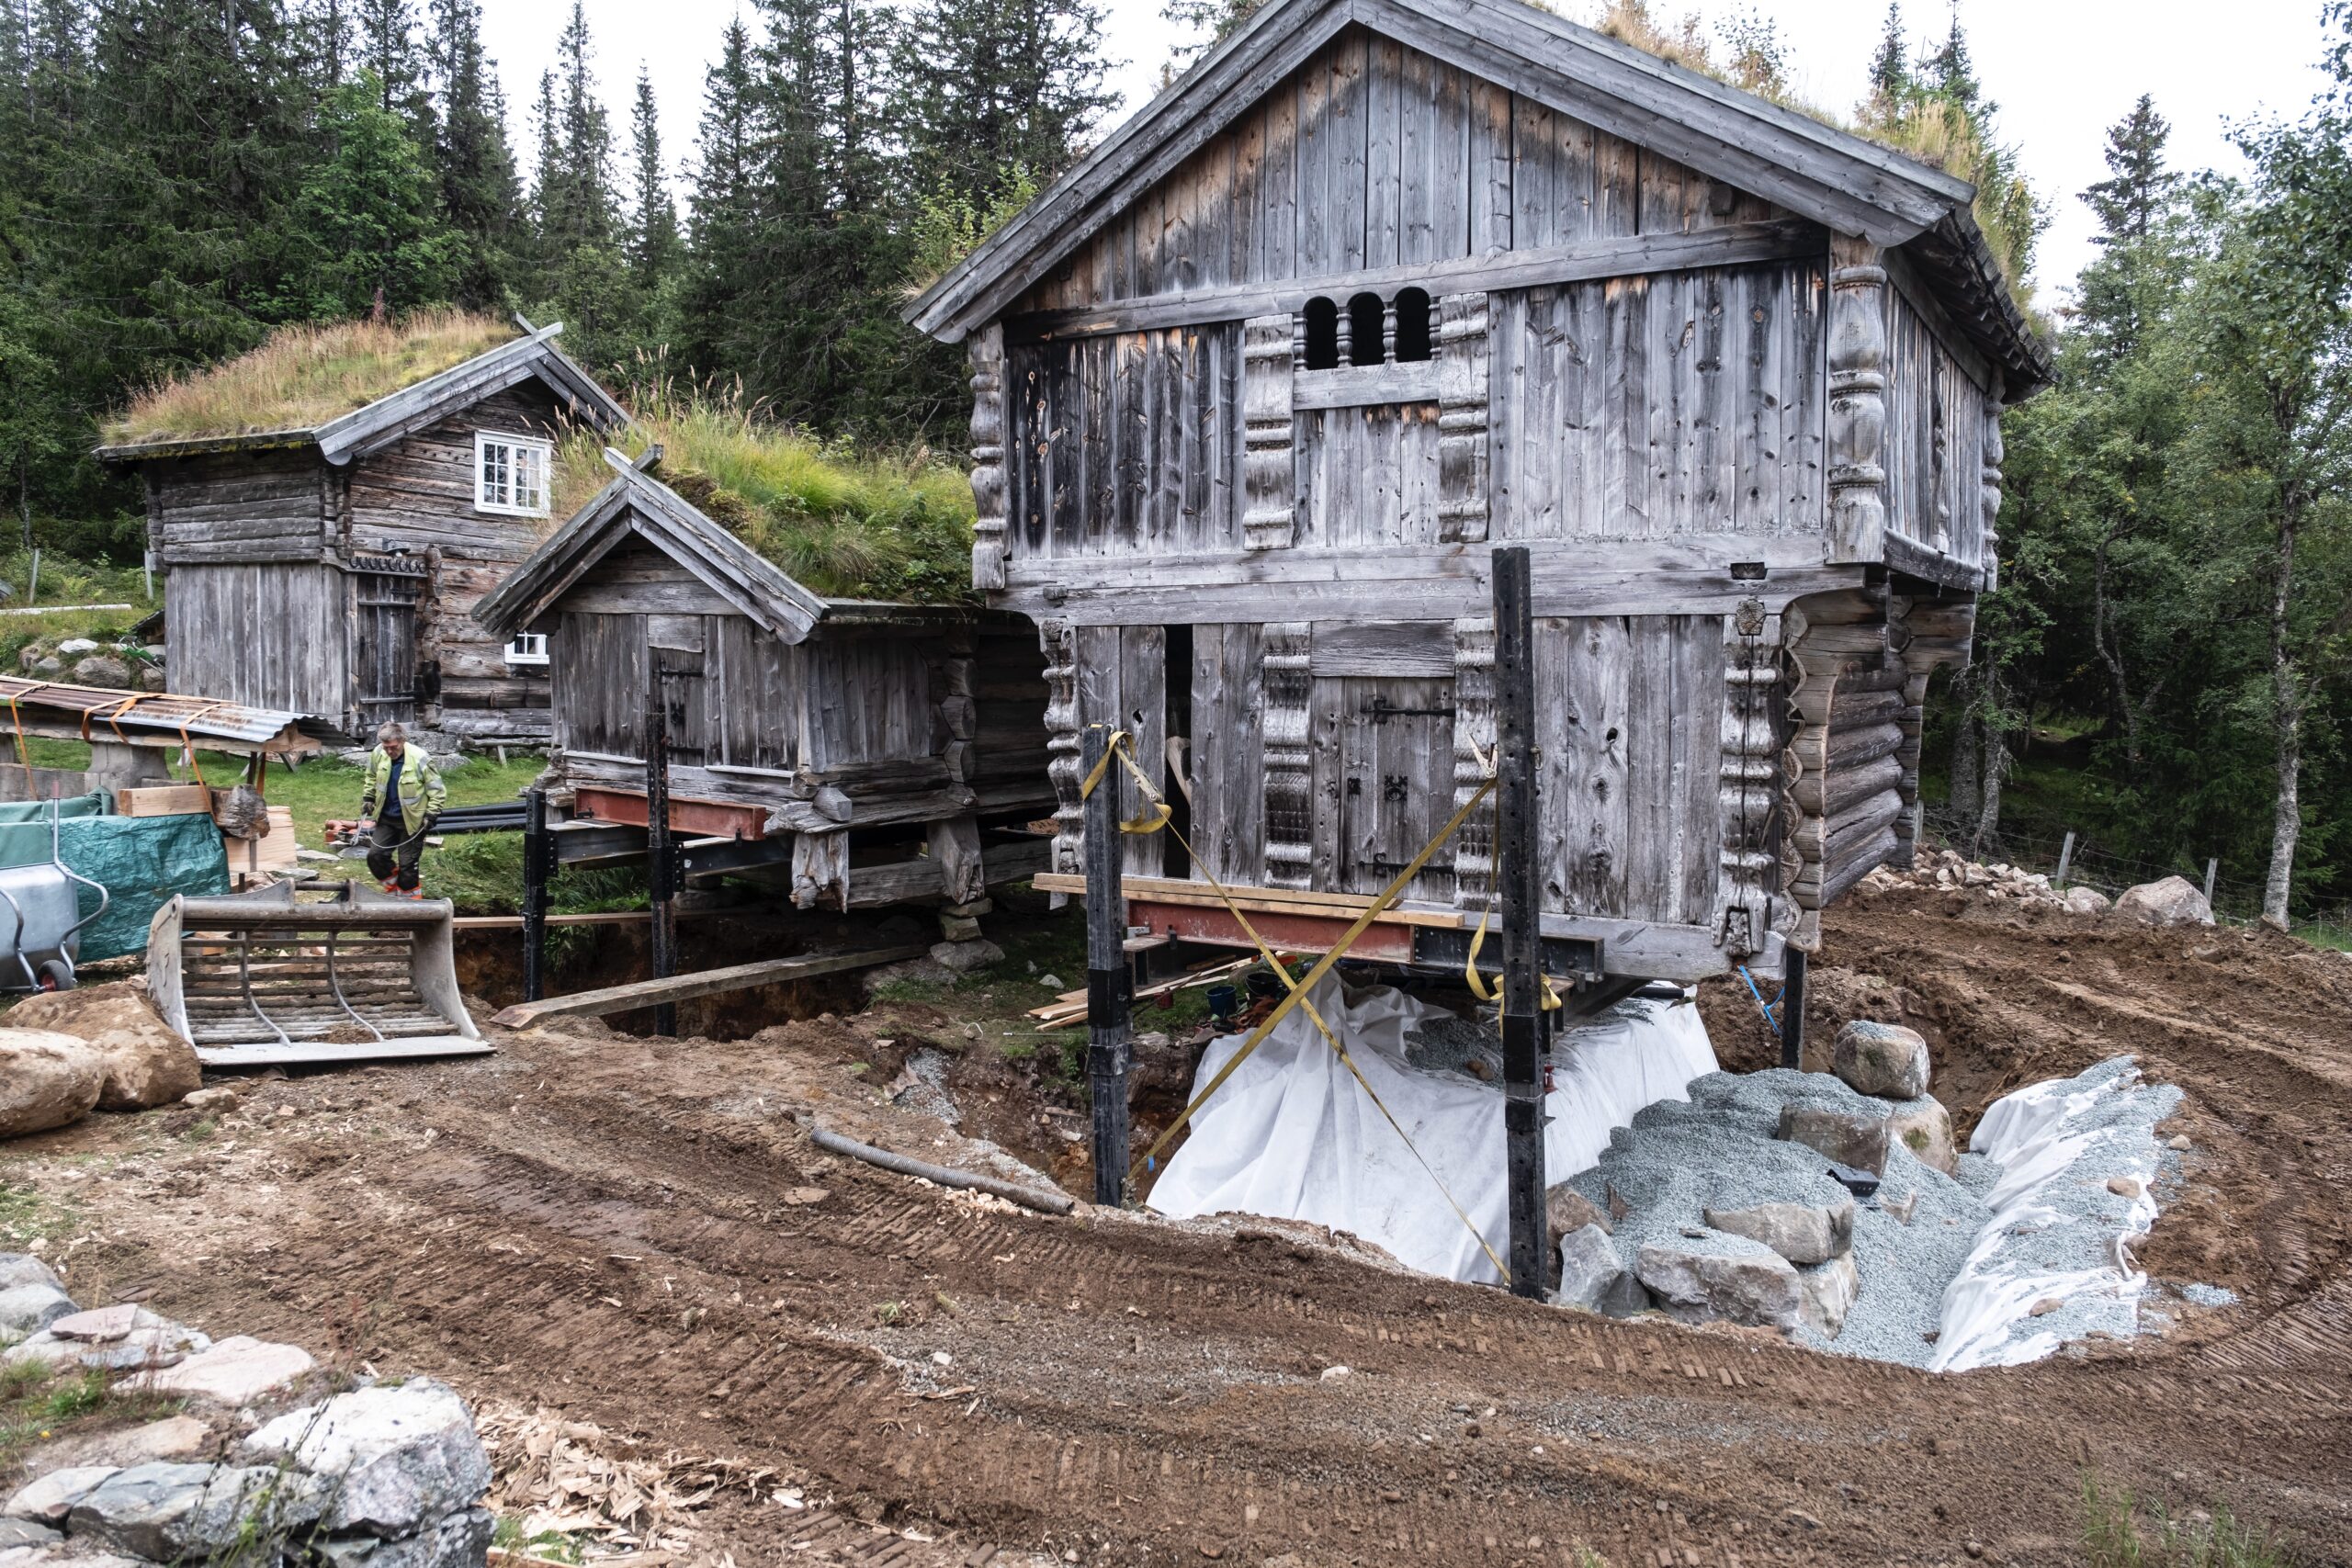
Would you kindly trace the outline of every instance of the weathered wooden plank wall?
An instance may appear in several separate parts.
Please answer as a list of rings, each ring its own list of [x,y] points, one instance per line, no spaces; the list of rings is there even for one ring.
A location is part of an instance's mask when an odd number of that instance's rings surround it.
[[[1108,303],[1221,285],[1268,282],[1560,245],[1610,234],[1678,232],[1783,215],[1769,204],[1396,42],[1351,28],[1080,249],[1016,307],[1015,313]]]
[[[1943,551],[1965,566],[1982,567],[1985,561],[1982,478],[1985,466],[1984,412],[1985,390],[1938,337],[1921,313],[1901,291],[1887,289],[1888,352],[1885,444],[1889,527],[1917,543]]]
[[[334,518],[331,479],[314,451],[253,451],[213,454],[151,465],[150,542],[165,570],[178,565],[322,560],[334,546]]]
[[[348,579],[344,572],[315,561],[178,565],[165,574],[166,673],[176,692],[343,720],[351,688],[347,659],[352,614]]]

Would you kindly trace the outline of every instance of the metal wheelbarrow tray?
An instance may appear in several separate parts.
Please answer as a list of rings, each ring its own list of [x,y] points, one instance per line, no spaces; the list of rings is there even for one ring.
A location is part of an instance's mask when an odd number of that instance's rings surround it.
[[[346,883],[333,898],[298,901],[294,884],[282,883],[242,896],[173,898],[153,917],[148,948],[149,998],[166,1022],[192,1044],[204,1066],[218,1067],[488,1054],[461,1000],[454,969],[452,905],[447,900],[410,900],[369,893]]]

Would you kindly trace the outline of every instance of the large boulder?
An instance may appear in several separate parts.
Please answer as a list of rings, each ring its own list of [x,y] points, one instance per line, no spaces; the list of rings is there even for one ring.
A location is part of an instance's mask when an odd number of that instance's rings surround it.
[[[1800,1270],[1801,1315],[1804,1323],[1825,1337],[1835,1339],[1841,1331],[1845,1318],[1859,1292],[1859,1269],[1850,1251],[1819,1266]]]
[[[1614,1226],[1608,1213],[1568,1184],[1564,1183],[1549,1188],[1546,1196],[1547,1230],[1555,1239],[1588,1225],[1597,1226],[1605,1235],[1613,1234]]]
[[[40,1260],[26,1254],[0,1254],[0,1346],[42,1334],[49,1325],[75,1312],[75,1306],[56,1275]]]
[[[1889,1135],[1886,1117],[1823,1104],[1790,1103],[1782,1107],[1775,1137],[1806,1145],[1837,1163],[1883,1176],[1886,1163]]]
[[[139,1372],[128,1384],[133,1390],[202,1398],[231,1406],[243,1406],[271,1392],[288,1386],[310,1372],[315,1364],[311,1357],[297,1346],[260,1341],[247,1336],[233,1336],[170,1367]]]
[[[1558,1304],[1599,1312],[1625,1269],[1608,1235],[1598,1225],[1589,1224],[1560,1235],[1556,1239],[1560,1267],[1555,1301]]]
[[[1851,1250],[1855,1206],[1852,1198],[1847,1197],[1826,1206],[1772,1201],[1736,1210],[1704,1209],[1704,1222],[1712,1228],[1761,1243],[1795,1265],[1818,1265]]]
[[[0,1506],[0,1516],[28,1519],[51,1527],[61,1525],[75,1505],[119,1470],[116,1465],[73,1466],[51,1471],[28,1483]]]
[[[363,1388],[279,1417],[252,1433],[239,1451],[254,1462],[287,1461],[332,1481],[334,1488],[327,1526],[388,1537],[410,1536],[431,1523],[476,1506],[489,1486],[492,1470],[469,1410],[455,1390],[432,1379]]]
[[[2086,916],[2097,916],[2108,912],[2112,907],[2112,901],[2097,889],[2081,886],[2067,888],[2064,895],[2064,904],[2070,913]]]
[[[2211,908],[2202,891],[2184,878],[2177,875],[2128,888],[2115,902],[2115,912],[2154,926],[2210,925],[2214,923]]]
[[[73,667],[73,678],[75,682],[86,686],[122,689],[131,685],[132,674],[128,664],[120,659],[102,653],[93,653],[79,659]]]
[[[242,1545],[250,1561],[273,1561],[277,1555],[266,1545],[310,1532],[320,1517],[329,1488],[316,1478],[274,1468],[155,1463],[118,1471],[71,1506],[65,1532],[81,1543],[103,1545],[161,1562],[210,1560]]]
[[[27,997],[7,1014],[10,1023],[74,1036],[85,1041],[102,1060],[106,1075],[96,1108],[112,1111],[141,1110],[174,1103],[201,1087],[201,1067],[193,1047],[166,1026],[133,983],[123,981]]]
[[[1949,1110],[1934,1096],[1924,1096],[1896,1107],[1888,1118],[1887,1128],[1891,1143],[1898,1143],[1908,1149],[1915,1157],[1950,1177],[1958,1175],[1958,1153]]]
[[[0,1027],[0,1138],[14,1137],[67,1125],[86,1116],[97,1105],[107,1076],[103,1061],[88,1043],[74,1036],[36,1029]]]
[[[1911,1100],[1926,1093],[1931,1070],[1925,1037],[1904,1026],[1858,1019],[1847,1023],[1838,1032],[1832,1055],[1836,1076],[1859,1093],[1895,1100]]]
[[[1769,1252],[1717,1252],[1652,1243],[1639,1248],[1634,1273],[1667,1314],[1683,1322],[1724,1321],[1745,1325],[1792,1328],[1801,1321],[1803,1294],[1797,1269],[1785,1259]]]

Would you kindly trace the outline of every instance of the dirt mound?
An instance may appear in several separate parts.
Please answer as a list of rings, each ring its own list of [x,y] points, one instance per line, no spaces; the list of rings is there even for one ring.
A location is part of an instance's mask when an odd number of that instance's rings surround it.
[[[2077,1561],[2083,1474],[2188,1508],[2220,1497],[2335,1561],[2352,1548],[2352,1246],[2341,1201],[2352,1105],[2352,962],[2267,934],[2158,931],[1912,890],[1867,896],[1830,915],[1810,1027],[1826,1043],[1847,1009],[1921,1030],[1938,1055],[1935,1088],[1968,1126],[1997,1093],[2126,1052],[2186,1093],[2187,1179],[2140,1257],[2160,1277],[2229,1285],[2244,1303],[2031,1366],[1949,1378],[1809,1354],[1769,1334],[1600,1321],[1385,1268],[1268,1231],[1164,1225],[1091,1212],[1052,1220],[921,1185],[813,1150],[791,1121],[802,1112],[924,1159],[955,1161],[985,1138],[1028,1160],[1064,1163],[1067,1087],[964,1031],[953,1000],[788,1023],[736,1042],[637,1040],[603,1030],[535,1030],[489,1060],[264,1082],[217,1125],[188,1111],[84,1126],[5,1168],[5,1179],[62,1200],[77,1269],[179,1316],[249,1322],[354,1370],[435,1371],[470,1394],[594,1425],[652,1453],[728,1454],[793,1475],[831,1517],[887,1522],[943,1541],[940,1562],[983,1562],[993,1546],[1119,1563],[1247,1562],[1572,1564],[1584,1546],[1612,1562],[1945,1562]],[[695,1520],[697,1549],[763,1561],[776,1551],[779,1508],[723,1487]],[[918,1042],[948,1054],[960,1127],[892,1105],[889,1089]],[[1703,998],[1726,1058],[1770,1050],[1736,979]]]

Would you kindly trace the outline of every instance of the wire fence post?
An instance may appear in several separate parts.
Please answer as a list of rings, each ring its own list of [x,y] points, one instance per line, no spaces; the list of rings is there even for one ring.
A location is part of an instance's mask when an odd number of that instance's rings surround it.
[[[2211,908],[2216,882],[2218,861],[2217,857],[2210,857],[2206,870],[2203,890],[2208,908]]]
[[[2075,830],[2068,829],[2065,834],[2055,874],[2052,879],[2053,887],[2064,887],[2066,882],[2076,839]]]
[[[533,786],[526,794],[524,863],[523,928],[524,1001],[544,1000],[546,927],[548,899],[548,881],[553,855],[547,820],[547,791]]]
[[[1129,1150],[1127,1081],[1131,1044],[1132,974],[1125,952],[1126,919],[1121,876],[1122,844],[1117,812],[1120,784],[1116,767],[1106,765],[1113,733],[1108,726],[1095,723],[1083,730],[1081,761],[1086,778],[1101,774],[1084,805],[1089,1040],[1088,1070],[1091,1111],[1095,1203],[1116,1206],[1123,1201]]]
[[[675,885],[669,804],[669,748],[667,733],[667,692],[658,671],[652,681],[644,719],[647,782],[650,962],[653,979],[669,978],[675,973]],[[678,1030],[675,1002],[663,1002],[655,1008],[654,1032],[658,1036],[673,1037]]]
[[[1496,641],[1494,685],[1498,746],[1498,834],[1496,849],[1503,945],[1503,1012],[1500,1023],[1504,1081],[1510,1289],[1517,1296],[1541,1298],[1546,1290],[1549,1255],[1543,1121],[1541,891],[1537,795],[1531,558],[1526,547],[1507,547],[1492,551],[1492,588]]]

